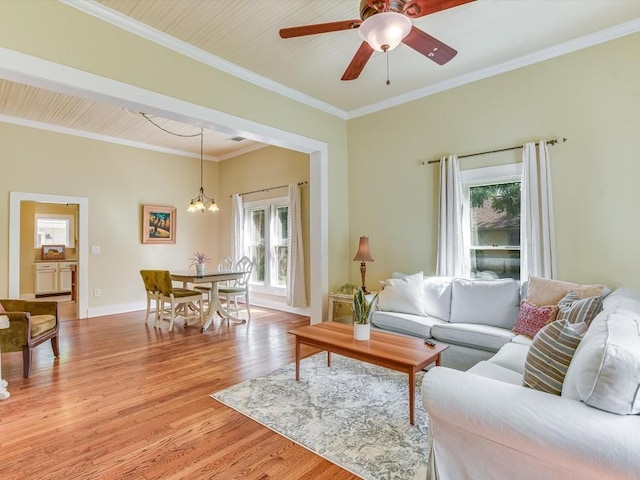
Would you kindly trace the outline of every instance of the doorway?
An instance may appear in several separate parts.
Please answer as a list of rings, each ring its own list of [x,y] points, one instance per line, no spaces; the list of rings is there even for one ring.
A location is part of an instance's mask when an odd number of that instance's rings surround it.
[[[20,275],[21,267],[20,263],[21,221],[21,208],[22,202],[36,202],[56,204],[78,204],[77,221],[78,236],[77,255],[77,281],[76,285],[77,297],[77,318],[87,318],[88,314],[88,198],[45,194],[18,192],[10,192],[10,216],[9,221],[10,225],[9,252],[9,297],[14,298],[20,298]]]

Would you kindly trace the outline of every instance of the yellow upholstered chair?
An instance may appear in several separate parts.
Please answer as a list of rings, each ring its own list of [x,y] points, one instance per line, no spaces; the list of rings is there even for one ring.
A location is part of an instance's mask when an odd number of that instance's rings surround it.
[[[2,299],[0,303],[4,309],[10,322],[10,328],[0,330],[0,352],[10,352],[23,351],[23,378],[28,378],[31,371],[32,349],[50,339],[55,358],[59,356],[58,332],[59,334],[58,303],[50,301],[39,302],[22,300]]]
[[[170,317],[170,322],[169,331],[173,330],[174,323],[177,312],[176,306],[183,305],[186,318],[186,312],[189,307],[194,304],[196,310],[195,315],[199,316],[201,329],[204,324],[204,319],[203,296],[201,292],[193,289],[177,288],[173,288],[170,272],[165,270],[157,270],[155,273],[155,283],[159,293],[158,300],[161,307],[156,316],[155,326],[159,327],[164,313],[169,313]],[[169,306],[165,310],[165,303]]]
[[[224,286],[219,286],[218,293],[221,300],[225,299],[227,311],[230,307],[232,302],[237,316],[238,314],[238,310],[237,301],[238,297],[244,297],[244,301],[248,316],[247,325],[251,319],[249,300],[249,282],[254,264],[247,256],[243,256],[236,264],[233,270],[237,272],[244,272],[244,275],[236,280],[232,285]]]
[[[155,312],[156,318],[160,314],[159,303],[159,292],[158,288],[156,284],[156,270],[139,270],[142,277],[146,291],[147,299],[145,322],[147,324],[151,310],[151,302],[154,301]]]

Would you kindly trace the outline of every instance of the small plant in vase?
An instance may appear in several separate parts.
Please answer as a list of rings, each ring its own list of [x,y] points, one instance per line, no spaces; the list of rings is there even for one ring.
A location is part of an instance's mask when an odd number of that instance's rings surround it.
[[[370,300],[367,300],[367,296],[361,288],[358,288],[354,294],[353,304],[354,338],[357,340],[369,340],[370,336],[370,330],[369,317],[378,295],[377,292]]]
[[[188,259],[191,261],[189,268],[195,265],[196,267],[197,274],[200,275],[204,273],[206,263],[210,263],[210,258],[204,253],[196,251],[194,255]]]

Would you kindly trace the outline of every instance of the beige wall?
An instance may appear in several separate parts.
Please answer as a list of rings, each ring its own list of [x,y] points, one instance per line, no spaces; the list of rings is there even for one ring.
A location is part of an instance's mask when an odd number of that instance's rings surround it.
[[[218,219],[217,215],[187,214],[188,200],[197,193],[200,180],[199,160],[122,146],[24,127],[0,123],[0,142],[3,154],[3,174],[0,180],[0,188],[6,192],[12,191],[84,197],[89,199],[89,243],[101,247],[101,253],[89,257],[89,290],[101,289],[101,297],[89,298],[89,307],[95,309],[116,305],[126,305],[140,302],[144,294],[138,270],[145,268],[187,269],[189,263],[188,259],[195,250],[206,251],[217,258],[217,245],[209,239],[217,237]],[[142,205],[177,206],[176,245],[142,245]],[[205,161],[205,192],[218,192],[218,164]],[[4,205],[1,223],[8,226],[8,194],[1,198]],[[6,262],[3,262],[2,289],[7,290]],[[2,240],[6,258],[6,234]]]
[[[108,24],[56,1],[27,2],[7,0],[0,3],[0,46],[146,89],[322,142],[328,145],[328,182],[332,191],[328,199],[330,222],[328,237],[329,283],[338,283],[348,275],[348,241],[347,152],[346,121],[307,106],[221,72]],[[62,182],[53,190],[40,187],[38,191],[45,191],[49,193],[78,194],[75,190],[90,192],[87,188]],[[86,162],[75,167],[99,176],[109,167],[108,161],[98,166]],[[93,196],[89,194],[91,208],[90,243],[97,244]],[[0,225],[7,225],[7,197],[0,197]],[[101,268],[107,268],[108,263],[96,260],[92,268],[92,280],[102,279],[101,271],[93,268],[101,263]],[[0,190],[16,190],[11,177],[0,179]],[[165,203],[179,203],[173,198],[185,194],[182,189],[165,196]],[[0,238],[0,258],[7,258],[8,248],[6,239]],[[130,197],[115,201],[116,206],[123,209],[129,208]],[[7,273],[0,276],[0,292],[7,291]],[[196,186],[197,181],[179,175],[179,181]],[[168,177],[173,180],[177,175],[175,167]],[[163,197],[156,188],[154,197]],[[127,169],[117,163],[115,168]],[[125,242],[118,248],[124,248],[129,243]],[[106,183],[102,182],[98,187],[105,188]],[[147,170],[145,176],[155,174]],[[110,188],[117,188],[117,183]]]
[[[560,278],[640,286],[637,276],[640,226],[635,220],[635,181],[640,171],[633,140],[640,128],[640,67],[637,58],[640,38],[637,34],[347,122],[208,67],[55,1],[28,2],[7,0],[0,3],[0,46],[130,84],[324,142],[328,145],[329,225],[329,285],[332,289],[348,281],[358,284],[358,264],[352,260],[359,235],[369,235],[374,262],[367,265],[369,287],[395,270],[434,272],[436,239],[437,166],[420,166],[420,162],[453,152],[462,154],[556,136],[567,136],[570,142],[551,149]],[[0,143],[3,147],[3,174],[0,179],[0,224],[8,225],[8,191],[18,191],[80,196],[89,198],[89,244],[102,246],[102,254],[90,256],[89,289],[101,288],[103,297],[90,299],[90,307],[139,301],[138,268],[160,266],[183,267],[194,249],[205,249],[218,258],[208,239],[219,237],[216,218],[187,216],[181,207],[199,184],[197,161],[0,123]],[[178,239],[175,246],[143,246],[140,242],[140,211],[143,204],[178,205]],[[205,174],[206,190],[218,198],[218,165],[207,162]],[[7,261],[0,266],[0,294],[7,291]],[[8,234],[0,236],[0,258],[8,259]]]
[[[640,288],[640,224],[637,220],[637,186],[640,170],[635,138],[640,130],[640,33],[448,91],[388,110],[349,121],[349,178],[350,244],[355,252],[359,235],[369,235],[374,262],[367,265],[367,282],[370,288],[395,270],[434,273],[437,241],[437,165],[421,166],[420,162],[451,153],[463,154],[520,144],[528,141],[566,136],[569,142],[550,149],[556,227],[559,278],[581,282],[603,282],[613,286],[623,284]],[[464,169],[485,165],[482,157],[461,160]],[[352,263],[351,280],[358,279],[357,265]]]

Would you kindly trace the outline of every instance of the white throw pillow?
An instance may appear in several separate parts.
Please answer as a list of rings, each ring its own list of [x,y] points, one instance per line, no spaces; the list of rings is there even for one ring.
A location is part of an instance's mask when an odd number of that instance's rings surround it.
[[[603,311],[595,318],[577,349],[569,366],[562,391],[562,396],[583,402],[590,406],[613,413],[622,414],[640,414],[640,314],[627,310]]]
[[[412,275],[408,275],[402,278],[396,278],[388,279],[384,288],[379,294],[377,304],[379,310],[413,314],[424,316],[423,303],[423,271]]]
[[[452,284],[452,294],[450,323],[469,323],[490,325],[511,330],[514,326],[520,306],[520,298],[519,283],[513,279],[487,280],[473,280],[454,278]]]
[[[452,277],[436,276],[431,277],[424,277],[423,292],[424,297],[423,300],[424,305],[423,308],[425,314],[442,320],[449,321],[450,316],[452,288]]]

